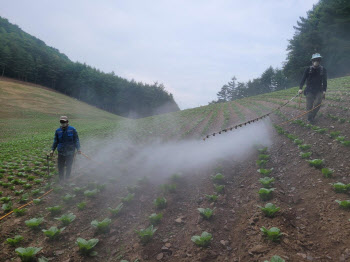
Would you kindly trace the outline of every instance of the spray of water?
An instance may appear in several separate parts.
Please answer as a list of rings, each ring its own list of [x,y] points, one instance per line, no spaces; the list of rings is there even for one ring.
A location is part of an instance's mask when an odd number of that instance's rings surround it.
[[[242,161],[246,158],[253,152],[256,145],[270,146],[271,142],[271,124],[269,118],[230,132],[215,136],[205,141],[201,140],[185,140],[169,142],[164,142],[157,140],[153,140],[146,144],[136,144],[132,139],[118,138],[118,134],[114,139],[106,141],[90,141],[89,147],[91,152],[95,152],[92,156],[95,162],[84,162],[84,165],[96,166],[96,162],[101,163],[98,169],[92,169],[95,173],[96,177],[108,175],[120,175],[120,173],[126,173],[131,176],[138,177],[148,176],[152,179],[158,180],[163,178],[167,178],[173,174],[178,172],[190,174],[199,168],[213,167],[219,160],[226,159],[232,159],[232,161]]]

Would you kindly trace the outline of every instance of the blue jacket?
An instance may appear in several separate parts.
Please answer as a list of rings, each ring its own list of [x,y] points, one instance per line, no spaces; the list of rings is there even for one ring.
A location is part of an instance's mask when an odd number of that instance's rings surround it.
[[[80,150],[80,146],[78,134],[75,128],[69,125],[66,129],[58,128],[55,133],[54,140],[52,147],[53,152],[57,147],[57,149],[59,154],[62,155],[70,155],[74,154],[75,150],[75,149]]]

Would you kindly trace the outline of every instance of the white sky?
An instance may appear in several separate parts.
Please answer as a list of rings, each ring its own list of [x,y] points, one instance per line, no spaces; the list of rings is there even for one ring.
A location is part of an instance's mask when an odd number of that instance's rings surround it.
[[[154,0],[150,1],[134,0],[73,0],[62,0],[58,1],[38,0],[33,1],[21,0],[0,0],[0,15],[29,33],[44,41],[47,45],[55,47],[74,61],[83,62],[107,72],[113,71],[119,76],[149,83],[157,81],[164,84],[167,90],[172,93],[181,109],[205,105],[216,98],[216,92],[235,75],[240,82],[259,77],[268,66],[280,67],[285,59],[288,40],[292,38],[296,21],[315,5],[319,0],[248,0],[244,1],[234,0]]]

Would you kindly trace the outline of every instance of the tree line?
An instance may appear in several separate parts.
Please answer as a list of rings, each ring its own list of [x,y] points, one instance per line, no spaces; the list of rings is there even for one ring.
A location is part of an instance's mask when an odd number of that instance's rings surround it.
[[[238,82],[235,76],[226,84],[221,89],[217,94],[217,100],[210,103],[224,102],[288,88],[299,84],[303,73],[306,68],[311,65],[310,57],[314,53],[319,53],[323,56],[322,65],[326,67],[329,78],[344,76],[350,73],[350,1],[346,0],[321,0],[308,12],[306,17],[300,17],[297,22],[297,26],[294,26],[295,32],[287,47],[287,56],[281,68],[275,68],[270,67],[264,71],[260,77],[246,82]]]
[[[42,85],[83,101],[100,108],[119,115],[129,117],[143,117],[155,114],[171,112],[180,110],[174,99],[172,94],[166,91],[164,85],[156,83],[152,84],[147,84],[132,80],[130,81],[118,76],[113,72],[109,73],[105,73],[84,63],[73,62],[65,55],[61,53],[56,49],[48,46],[42,41],[20,29],[17,25],[11,24],[7,19],[0,17],[0,75]]]

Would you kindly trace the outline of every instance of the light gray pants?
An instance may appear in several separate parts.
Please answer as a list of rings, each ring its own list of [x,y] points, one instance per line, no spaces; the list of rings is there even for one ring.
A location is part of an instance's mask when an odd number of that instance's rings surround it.
[[[315,117],[320,108],[320,106],[318,107],[317,106],[321,104],[323,97],[323,92],[318,92],[314,94],[314,93],[309,92],[306,96],[306,107],[307,111],[311,110],[313,107],[317,107],[317,108],[312,111],[308,113],[308,120],[313,120]]]

